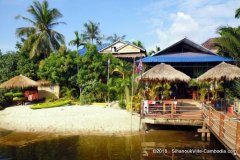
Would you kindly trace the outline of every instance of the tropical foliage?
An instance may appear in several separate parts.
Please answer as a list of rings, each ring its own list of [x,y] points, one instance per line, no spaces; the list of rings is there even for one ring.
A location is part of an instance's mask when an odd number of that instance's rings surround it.
[[[240,36],[240,26],[236,27],[222,26],[217,29],[217,32],[220,36],[221,37],[217,39],[216,42],[218,44],[219,48],[219,53],[224,55],[234,57],[232,58],[239,59],[240,57],[240,49],[239,51],[240,45],[240,40],[239,42]],[[235,18],[239,18],[240,16],[240,8],[238,9],[237,9],[235,14]]]
[[[120,36],[115,33],[111,36],[107,37],[107,40],[111,42],[112,43],[113,43],[119,40],[124,40],[126,37],[126,35],[124,35]]]
[[[96,22],[90,21],[89,22],[84,24],[84,30],[83,35],[84,39],[88,40],[91,44],[93,44],[95,40],[96,44],[100,44],[103,42],[101,42],[103,39],[103,35],[101,35],[100,25],[101,24]]]
[[[69,46],[70,45],[76,46],[78,52],[80,46],[87,44],[85,42],[84,36],[82,35],[77,31],[74,32],[75,36],[75,39],[74,39],[69,42]]]
[[[131,43],[141,48],[145,48],[144,45],[141,41],[137,40],[135,41],[134,41]]]
[[[64,22],[58,22],[57,20],[62,17],[62,14],[56,8],[50,9],[49,6],[48,2],[45,0],[41,3],[37,1],[34,1],[32,6],[31,4],[27,10],[27,12],[31,14],[32,18],[30,18],[20,15],[16,16],[17,19],[21,19],[32,24],[32,26],[26,27],[21,27],[16,30],[16,35],[19,37],[24,37],[25,39],[24,44],[23,42],[22,50],[27,51],[25,50],[29,51],[30,58],[31,57],[39,57],[44,58],[48,56],[53,51],[54,51],[58,50],[62,43],[63,45],[64,43],[64,36],[53,29],[54,27],[59,25],[60,24],[64,24]]]

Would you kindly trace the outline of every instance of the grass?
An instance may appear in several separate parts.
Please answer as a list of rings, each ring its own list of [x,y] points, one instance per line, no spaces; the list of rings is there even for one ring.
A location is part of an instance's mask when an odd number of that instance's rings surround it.
[[[63,101],[49,102],[37,104],[35,104],[29,107],[32,109],[39,109],[48,108],[59,107],[70,104],[72,102],[69,100],[64,100],[66,101]]]

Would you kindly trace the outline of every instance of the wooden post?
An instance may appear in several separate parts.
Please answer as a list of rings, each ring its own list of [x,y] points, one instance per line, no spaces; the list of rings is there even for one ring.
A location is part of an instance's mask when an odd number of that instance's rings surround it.
[[[212,124],[212,114],[211,116],[212,112],[212,108],[210,106],[209,109],[209,125],[211,128]]]
[[[173,104],[171,104],[171,118],[173,118],[174,111],[173,106]]]
[[[163,114],[165,114],[166,108],[166,106],[164,102],[163,103]]]
[[[220,121],[219,126],[220,124],[219,129],[219,138],[221,138],[222,139],[224,135],[224,127],[223,129],[224,125],[224,121],[225,117],[224,114],[220,113]]]
[[[240,154],[240,122],[237,122],[236,136],[236,148],[237,154]]]

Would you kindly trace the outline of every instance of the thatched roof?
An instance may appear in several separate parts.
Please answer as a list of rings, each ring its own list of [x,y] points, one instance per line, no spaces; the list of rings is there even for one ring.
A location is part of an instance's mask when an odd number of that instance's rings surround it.
[[[0,85],[0,88],[6,88],[4,89],[15,88],[22,88],[33,87],[37,87],[38,85],[36,81],[32,80],[29,78],[22,75],[18,75],[20,76],[16,76],[7,81],[6,81]]]
[[[214,67],[209,70],[197,78],[197,80],[202,81],[219,80],[232,80],[238,78],[240,78],[240,68],[234,65],[223,62]]]
[[[38,80],[37,82],[39,86],[47,86],[51,84],[49,81],[45,80]]]
[[[139,76],[135,79],[139,81],[141,80],[144,81],[183,81],[188,82],[190,79],[190,77],[183,73],[175,69],[170,65],[169,65],[162,63],[155,66],[144,73],[143,72],[142,76],[143,77]]]

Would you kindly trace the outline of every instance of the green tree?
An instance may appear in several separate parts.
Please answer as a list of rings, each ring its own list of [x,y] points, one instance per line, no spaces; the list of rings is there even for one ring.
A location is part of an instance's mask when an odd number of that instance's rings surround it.
[[[27,10],[27,12],[31,14],[32,18],[33,19],[20,15],[16,16],[17,19],[21,19],[30,23],[33,25],[29,27],[25,27],[17,28],[16,33],[17,37],[25,37],[26,39],[23,44],[22,49],[25,50],[30,50],[29,54],[31,58],[34,57],[40,57],[44,58],[48,56],[52,51],[56,51],[61,46],[59,45],[64,44],[64,36],[53,29],[55,27],[59,25],[60,24],[66,24],[63,22],[58,22],[57,20],[62,17],[62,14],[56,8],[50,9],[49,10],[49,5],[47,1],[45,0],[41,3],[37,1],[34,1],[32,6],[31,4]]]
[[[90,41],[88,42],[91,42],[92,45],[94,41],[95,40],[97,44],[101,44],[101,41],[103,38],[102,34],[101,36],[100,23],[92,22],[94,21],[89,21],[89,22],[84,24],[84,32],[83,34],[86,39]]]
[[[63,46],[58,52],[58,54],[54,53],[50,54],[50,56],[44,60],[40,62],[38,73],[38,75],[41,79],[45,79],[50,81],[55,84],[59,84],[60,86],[75,87],[77,88],[77,81],[76,83],[77,77],[77,60],[79,55],[75,52],[71,51],[67,51],[63,49],[66,48]]]
[[[225,56],[229,56],[233,57],[237,59],[239,59],[240,55],[240,49],[239,51],[240,45],[240,40],[239,42],[240,36],[240,27],[235,28],[233,27],[220,27],[217,32],[218,32],[221,37],[219,37],[216,41],[219,47],[219,51],[220,53],[222,52]]]
[[[137,40],[135,41],[134,41],[131,43],[141,48],[144,48],[144,45],[141,41]]]
[[[234,58],[239,59],[240,57],[240,49],[239,51],[240,45],[240,40],[239,42],[240,36],[240,26],[236,27],[222,26],[217,29],[217,33],[221,36],[217,39],[216,38],[216,43],[219,48],[219,51],[218,49],[219,54],[222,54],[226,56],[230,56]],[[235,18],[239,18],[240,16],[240,8],[238,8],[235,12]]]
[[[18,55],[14,52],[8,52],[0,56],[0,83],[1,83],[15,76],[16,74],[17,76],[17,69]]]
[[[75,39],[71,40],[69,43],[69,45],[72,45],[77,47],[77,53],[79,49],[79,48],[81,45],[85,45],[86,44],[84,39],[83,35],[80,35],[78,31],[76,31],[74,32],[75,36]]]
[[[235,12],[235,18],[240,18],[240,8],[238,8]]]
[[[150,56],[155,54],[156,53],[160,51],[160,47],[158,46],[156,46],[155,50],[151,50],[148,52],[148,56],[149,54]]]
[[[124,35],[120,36],[115,33],[111,36],[107,37],[107,40],[111,42],[112,43],[113,43],[119,40],[124,40],[126,37],[126,35]]]

